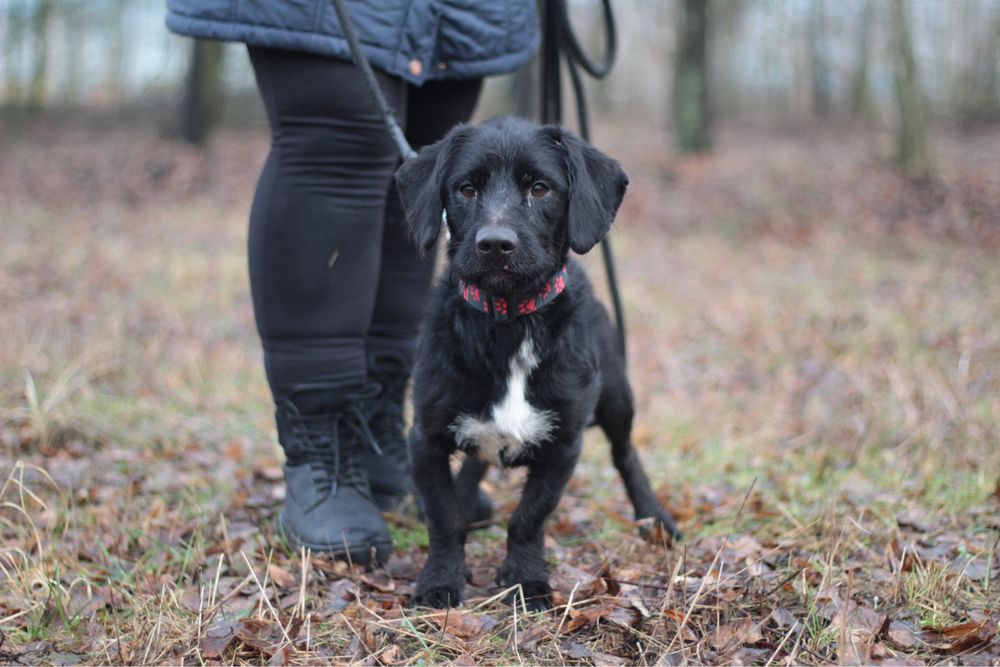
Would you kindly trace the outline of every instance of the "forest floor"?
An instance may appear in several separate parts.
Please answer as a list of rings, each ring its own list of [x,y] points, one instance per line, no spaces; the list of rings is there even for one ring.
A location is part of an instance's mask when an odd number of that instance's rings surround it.
[[[932,184],[909,184],[882,159],[884,136],[848,131],[770,133],[727,127],[711,157],[672,158],[665,137],[623,130],[601,134],[600,146],[622,160],[633,181],[613,234],[628,319],[630,370],[639,404],[635,438],[661,498],[680,520],[687,540],[670,547],[634,524],[601,434],[589,433],[584,458],[546,533],[557,607],[534,615],[503,603],[492,577],[504,554],[504,524],[518,496],[520,473],[492,473],[486,482],[498,508],[496,525],[473,533],[467,546],[473,575],[465,607],[445,614],[406,605],[425,555],[426,533],[412,518],[390,518],[398,551],[385,569],[372,572],[289,550],[275,535],[274,519],[285,490],[245,275],[245,223],[256,174],[267,147],[264,132],[223,133],[205,153],[134,130],[111,132],[40,124],[4,147],[0,180],[0,663],[29,663],[662,664],[1000,664],[1000,245],[1000,133],[936,136],[940,175]],[[604,280],[597,257],[587,257],[596,284]]]

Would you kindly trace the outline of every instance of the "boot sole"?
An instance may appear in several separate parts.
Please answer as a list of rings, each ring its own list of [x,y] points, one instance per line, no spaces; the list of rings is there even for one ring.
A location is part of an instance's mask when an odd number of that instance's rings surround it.
[[[362,565],[367,568],[383,566],[389,560],[394,546],[392,540],[375,540],[362,545],[355,545],[347,544],[346,550],[344,544],[335,545],[310,543],[302,540],[291,530],[286,527],[280,513],[276,524],[279,535],[292,547],[297,550],[303,547],[313,552],[331,555],[336,559]]]

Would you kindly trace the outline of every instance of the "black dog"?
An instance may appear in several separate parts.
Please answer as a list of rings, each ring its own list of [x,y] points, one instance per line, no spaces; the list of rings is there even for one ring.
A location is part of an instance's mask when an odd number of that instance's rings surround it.
[[[623,478],[637,518],[655,517],[670,534],[678,536],[672,516],[657,501],[630,440],[634,404],[611,323],[578,264],[568,258],[569,250],[584,254],[605,237],[629,182],[618,163],[562,128],[502,117],[479,126],[460,126],[401,166],[395,177],[414,241],[426,252],[435,244],[443,218],[449,231],[448,268],[437,287],[421,338],[414,372],[415,434],[412,439],[413,471],[429,529],[429,557],[417,583],[415,602],[437,608],[461,602],[467,573],[464,555],[465,530],[477,487],[489,464],[529,467],[521,501],[509,522],[506,559],[497,576],[498,585],[520,587],[530,609],[550,608],[551,592],[543,550],[543,523],[557,505],[580,452],[583,433],[592,415],[610,439],[614,463]],[[454,483],[448,458],[459,448],[470,454]]]

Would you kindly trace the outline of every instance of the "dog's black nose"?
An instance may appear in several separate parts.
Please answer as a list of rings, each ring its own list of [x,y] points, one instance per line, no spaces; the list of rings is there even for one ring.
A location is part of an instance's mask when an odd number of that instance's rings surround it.
[[[507,255],[514,251],[518,243],[517,233],[507,228],[495,226],[481,228],[477,233],[475,239],[478,253],[483,256],[500,256]]]

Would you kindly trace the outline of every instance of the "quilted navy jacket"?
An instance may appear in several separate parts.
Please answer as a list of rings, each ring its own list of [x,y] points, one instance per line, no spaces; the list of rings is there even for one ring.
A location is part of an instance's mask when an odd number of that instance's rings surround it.
[[[539,44],[535,0],[344,0],[366,54],[373,66],[418,85],[429,79],[454,78],[472,78],[514,71],[529,60]],[[173,32],[192,37],[244,42],[253,45],[289,49],[348,59],[350,54],[331,0],[167,0],[166,24]]]

